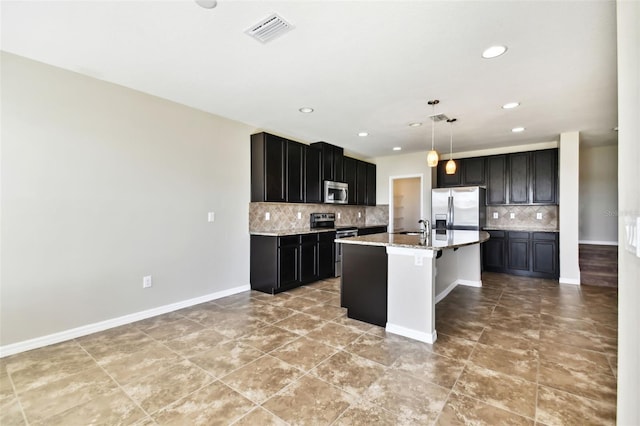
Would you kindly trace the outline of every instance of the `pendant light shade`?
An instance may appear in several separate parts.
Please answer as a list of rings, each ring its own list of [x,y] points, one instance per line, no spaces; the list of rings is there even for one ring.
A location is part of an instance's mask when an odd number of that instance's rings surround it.
[[[446,174],[451,175],[455,174],[456,170],[456,164],[454,160],[452,159],[450,159],[446,164],[445,168]]]
[[[427,104],[432,105],[433,109],[432,124],[432,145],[430,150],[427,155],[427,165],[432,168],[437,167],[439,160],[439,155],[435,148],[435,120],[433,116],[435,116],[435,107],[439,102],[439,100],[430,100]]]
[[[428,152],[427,157],[427,165],[430,167],[437,167],[439,160],[439,156],[437,152],[438,151],[432,150]]]
[[[450,158],[446,164],[445,169],[446,174],[451,175],[455,174],[456,170],[457,167],[452,155],[452,124],[458,119],[452,118],[454,119],[448,119],[447,121],[450,125]]]

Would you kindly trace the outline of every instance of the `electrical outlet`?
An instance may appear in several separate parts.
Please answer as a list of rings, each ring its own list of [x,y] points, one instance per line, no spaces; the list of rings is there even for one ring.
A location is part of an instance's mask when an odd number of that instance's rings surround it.
[[[358,212],[358,218],[361,218],[361,212]]]
[[[266,212],[265,215],[265,220],[270,220],[270,212]]]
[[[340,219],[341,218],[341,214],[339,211],[337,214],[337,219]]]
[[[208,212],[208,222],[214,222],[215,220],[215,212]]]
[[[418,255],[415,255],[414,258],[414,265],[417,266],[423,266],[423,257]]]
[[[510,213],[509,215],[510,219],[514,219],[515,217],[515,213]]]
[[[537,220],[541,220],[542,218],[542,214],[541,212],[537,212],[536,214],[536,218]]]
[[[143,279],[143,288],[148,288],[152,287],[152,276],[144,276]]]
[[[499,213],[497,212],[493,212],[493,219],[498,219],[499,217]]]
[[[297,218],[298,220],[302,219],[302,215],[301,212],[297,212]]]

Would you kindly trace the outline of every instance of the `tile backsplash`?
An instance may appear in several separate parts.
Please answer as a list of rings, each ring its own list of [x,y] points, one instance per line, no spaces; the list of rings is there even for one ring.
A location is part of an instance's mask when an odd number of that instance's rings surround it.
[[[504,206],[486,206],[486,223],[487,227],[492,227],[507,228],[511,227],[526,228],[531,228],[554,231],[558,229],[558,205],[546,205],[534,206],[528,205],[524,206],[512,205],[506,205]],[[498,219],[493,218],[494,213],[498,213]],[[540,219],[537,218],[540,213]],[[513,218],[510,217],[513,213]]]
[[[331,204],[312,204],[254,202],[249,204],[249,232],[286,230],[291,229],[308,229],[310,225],[310,213],[336,213],[336,226],[343,226],[352,225],[357,227],[380,225],[387,225],[389,220],[388,205],[368,206],[347,206]],[[270,220],[265,220],[268,212]]]

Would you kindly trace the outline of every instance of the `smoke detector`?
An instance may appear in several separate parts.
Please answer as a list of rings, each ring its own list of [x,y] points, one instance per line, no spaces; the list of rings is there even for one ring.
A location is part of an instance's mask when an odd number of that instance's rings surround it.
[[[276,13],[274,13],[263,20],[251,26],[249,29],[245,30],[245,33],[263,43],[266,43],[288,32],[294,28],[293,26]]]

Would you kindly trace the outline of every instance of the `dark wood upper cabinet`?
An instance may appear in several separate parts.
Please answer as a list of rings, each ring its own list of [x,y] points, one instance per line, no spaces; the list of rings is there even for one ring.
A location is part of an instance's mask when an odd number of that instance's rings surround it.
[[[305,202],[310,203],[322,203],[323,192],[322,173],[321,150],[310,146],[306,149],[305,164],[305,180],[304,184]]]
[[[508,163],[509,161],[508,204],[528,204],[530,201],[530,186],[529,182],[530,176],[530,152],[522,152],[524,153],[509,154]]]
[[[489,205],[498,205],[507,203],[506,193],[507,171],[507,158],[505,154],[487,157],[487,181],[486,204]]]
[[[291,202],[304,202],[304,186],[305,150],[306,146],[302,144],[292,141],[286,141],[286,201]]]
[[[371,206],[376,206],[376,165],[371,163],[367,163],[367,172],[366,195],[366,205]]]
[[[324,142],[317,142],[309,145],[320,149],[322,153],[322,180],[337,181],[344,182],[343,173],[343,160],[344,152],[343,148]]]
[[[460,164],[460,160],[456,160],[456,165],[457,165],[455,173],[451,175],[447,174],[445,168],[448,160],[439,161],[437,168],[437,181],[438,187],[443,187],[462,186],[462,174]]]
[[[557,204],[557,199],[558,149],[547,150],[533,151],[531,155],[532,180],[531,184],[532,188],[532,198],[531,202],[534,204]]]
[[[279,137],[265,133],[251,134],[251,201],[255,202],[260,201],[282,202],[286,200],[285,187],[285,163],[286,159],[285,140]]]
[[[485,176],[485,169],[486,157],[477,157],[475,158],[468,158],[460,160],[460,166],[462,170],[462,178],[464,186],[474,186],[485,185],[486,181]]]
[[[348,204],[356,204],[357,178],[357,166],[358,160],[348,157],[343,157],[343,176],[344,180],[348,185]]]
[[[357,168],[356,191],[355,190],[356,203],[354,204],[361,205],[365,205],[366,203],[367,168],[367,163],[362,161],[357,161]]]

